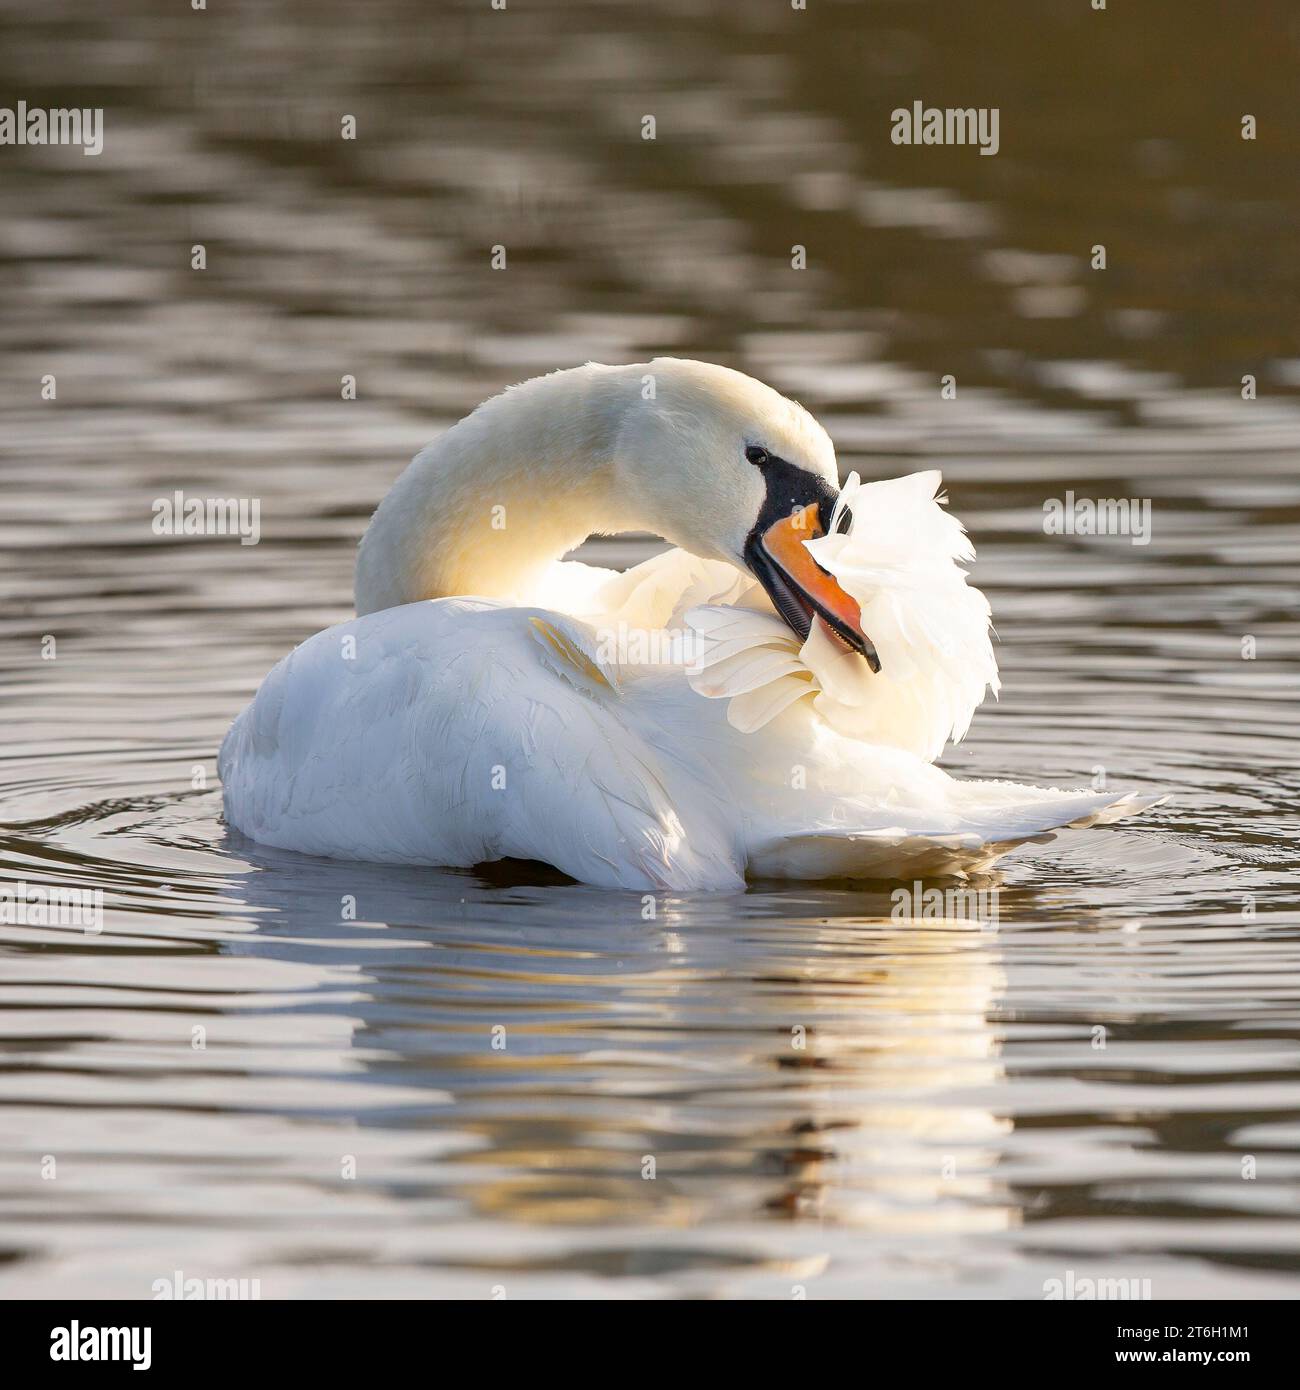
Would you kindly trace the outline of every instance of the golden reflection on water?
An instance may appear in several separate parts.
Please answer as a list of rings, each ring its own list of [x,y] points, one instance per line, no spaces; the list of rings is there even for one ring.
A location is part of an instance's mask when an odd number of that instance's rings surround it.
[[[975,921],[951,919],[904,925],[888,918],[866,918],[802,930],[807,960],[783,959],[761,974],[723,980],[668,967],[620,975],[619,998],[652,1001],[619,1051],[603,1046],[607,1024],[616,1020],[617,1001],[583,1025],[598,1040],[572,1054],[532,1056],[524,1065],[507,1051],[483,1057],[475,1065],[526,1079],[526,1087],[566,1089],[570,1072],[585,1073],[585,1104],[608,1100],[620,1119],[553,1117],[542,1127],[512,1117],[471,1127],[484,1143],[457,1162],[494,1172],[490,1179],[471,1177],[462,1190],[480,1212],[517,1221],[596,1226],[631,1221],[667,1227],[768,1218],[837,1222],[870,1230],[985,1231],[1008,1227],[1017,1215],[998,1193],[996,1140],[1010,1132],[1012,1122],[981,1107],[953,1101],[951,1094],[995,1086],[1003,1077],[996,1034],[986,1019],[1002,983],[995,933]],[[699,993],[716,987],[726,989],[726,1014],[699,1031]],[[851,964],[833,957],[848,933],[870,946],[870,960]],[[669,918],[659,924],[664,951],[684,951]],[[658,1077],[668,1039],[675,1072],[669,1084]],[[651,1077],[658,1081],[632,1115],[625,1098],[640,1095]],[[547,972],[547,992],[572,980]],[[645,1158],[656,1161],[653,1179],[641,1175]],[[528,1030],[543,1039],[551,1026],[541,1022]]]

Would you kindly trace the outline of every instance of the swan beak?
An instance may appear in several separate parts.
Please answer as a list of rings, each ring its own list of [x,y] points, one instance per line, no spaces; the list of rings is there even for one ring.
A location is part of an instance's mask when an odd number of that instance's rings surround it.
[[[866,660],[872,672],[879,673],[882,664],[872,642],[862,629],[859,604],[839,586],[835,579],[815,562],[803,542],[825,534],[817,501],[794,510],[791,514],[752,536],[746,547],[745,559],[784,620],[802,640],[808,637],[814,615],[821,617],[834,634]]]

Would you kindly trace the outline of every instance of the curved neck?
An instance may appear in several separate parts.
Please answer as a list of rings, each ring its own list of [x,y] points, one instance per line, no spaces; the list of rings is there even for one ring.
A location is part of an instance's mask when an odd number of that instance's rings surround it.
[[[427,598],[470,595],[522,600],[541,571],[593,534],[651,528],[628,512],[615,480],[615,448],[625,410],[638,395],[640,368],[588,365],[529,381],[489,400],[417,455],[378,507],[361,542],[356,571],[356,608],[359,615]]]

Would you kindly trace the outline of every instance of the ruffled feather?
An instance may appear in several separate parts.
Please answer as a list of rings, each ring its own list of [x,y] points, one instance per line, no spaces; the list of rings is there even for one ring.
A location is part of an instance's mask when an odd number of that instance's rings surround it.
[[[855,472],[845,482],[828,535],[804,542],[813,557],[860,605],[863,627],[881,657],[881,672],[874,674],[859,656],[846,650],[817,618],[803,646],[778,617],[751,607],[762,598],[756,586],[735,598],[741,607],[698,606],[683,615],[698,639],[700,654],[687,675],[698,694],[729,700],[728,717],[734,727],[755,731],[800,699],[810,698],[818,715],[840,733],[867,743],[898,747],[933,762],[949,741],[960,742],[987,690],[998,693],[1000,683],[989,635],[990,609],[986,597],[969,583],[963,565],[973,561],[975,552],[960,522],[942,507],[940,472],[930,469],[901,478],[863,484]],[[850,531],[839,535],[835,528],[847,507],[853,516]]]

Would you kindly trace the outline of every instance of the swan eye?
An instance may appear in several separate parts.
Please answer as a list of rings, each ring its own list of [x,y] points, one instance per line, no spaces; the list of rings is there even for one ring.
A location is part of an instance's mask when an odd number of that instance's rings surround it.
[[[748,446],[745,450],[745,457],[752,464],[759,466],[763,465],[769,462],[770,456],[767,450],[759,446]]]

